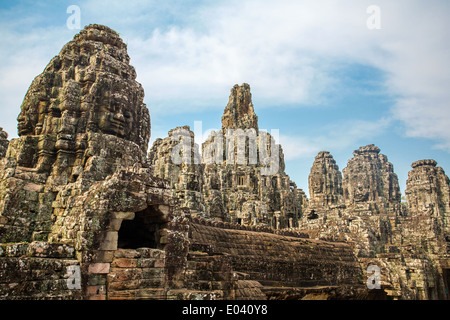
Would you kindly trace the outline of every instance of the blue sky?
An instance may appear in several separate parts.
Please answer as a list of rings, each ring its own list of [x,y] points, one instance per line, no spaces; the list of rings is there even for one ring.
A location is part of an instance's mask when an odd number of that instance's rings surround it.
[[[246,82],[250,84],[260,129],[279,129],[280,139],[286,158],[286,170],[298,187],[307,191],[307,178],[315,156],[321,150],[330,150],[342,171],[355,148],[372,143],[377,145],[394,165],[403,194],[410,164],[418,159],[433,158],[449,174],[450,165],[450,1],[390,0],[214,1],[114,1],[0,1],[0,124],[12,138],[17,137],[16,120],[21,102],[33,78],[43,71],[46,65],[79,30],[68,29],[66,22],[71,14],[66,11],[71,4],[80,7],[81,28],[90,23],[104,24],[117,31],[128,45],[128,51],[146,94],[145,101],[150,111],[152,123],[152,142],[159,137],[165,137],[170,129],[184,125],[194,126],[194,121],[202,121],[202,130],[221,128],[220,119],[232,86]],[[371,4],[380,8],[380,29],[370,30],[366,25],[372,14],[366,10]]]

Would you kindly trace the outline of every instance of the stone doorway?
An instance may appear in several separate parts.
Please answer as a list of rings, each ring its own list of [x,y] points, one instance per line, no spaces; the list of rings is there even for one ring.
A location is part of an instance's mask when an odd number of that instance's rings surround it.
[[[135,213],[134,219],[130,220],[123,220],[120,228],[118,232],[118,249],[131,249],[144,248],[164,249],[164,245],[161,241],[162,230],[167,227],[167,222],[164,218],[164,214],[155,206],[148,206],[145,210]]]

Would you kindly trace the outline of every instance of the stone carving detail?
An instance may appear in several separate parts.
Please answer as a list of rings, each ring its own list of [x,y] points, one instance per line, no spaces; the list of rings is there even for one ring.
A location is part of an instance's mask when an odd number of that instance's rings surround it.
[[[413,162],[411,166],[413,168],[408,174],[405,193],[406,197],[408,221],[404,228],[411,236],[407,239],[416,245],[427,244],[428,250],[432,250],[434,253],[445,252],[447,246],[445,242],[446,238],[450,235],[450,192],[449,179],[442,168],[437,166],[437,161],[430,159],[426,159]]]
[[[310,197],[309,204],[311,208],[329,208],[329,207],[343,204],[342,175],[332,155],[327,151],[321,151],[315,158],[309,177],[309,185]]]
[[[348,161],[347,167],[343,169],[343,181],[344,197],[346,205],[365,210],[365,209],[372,210],[376,213],[382,213],[386,210],[398,210],[401,198],[397,175],[393,171],[393,165],[387,159],[385,155],[379,154],[380,149],[373,145],[369,145],[361,147],[353,153],[354,157]]]
[[[143,101],[144,92],[129,61],[126,46],[115,31],[101,25],[89,25],[73,38],[33,81],[23,101],[18,119],[18,138],[8,141],[6,132],[0,129],[0,299],[266,299],[328,298],[333,299],[369,299],[374,297],[406,299],[445,299],[450,283],[450,192],[449,179],[433,159],[415,161],[408,176],[405,203],[401,203],[398,182],[392,165],[375,145],[367,145],[356,150],[341,174],[331,154],[323,150],[316,157],[309,176],[310,201],[285,172],[283,149],[275,141],[276,135],[259,130],[248,84],[234,85],[222,118],[222,128],[209,136],[199,149],[188,126],[174,128],[165,139],[157,139],[146,156],[150,134],[150,115]],[[375,264],[381,270],[380,289],[368,291],[363,273]]]
[[[190,209],[192,213],[201,213],[205,212],[205,205],[202,192],[203,180],[204,179],[203,172],[204,168],[200,163],[200,156],[198,146],[194,141],[194,134],[188,125],[170,130],[167,138],[162,139],[158,138],[154,143],[148,155],[148,161],[152,164],[155,177],[169,180],[171,185],[181,202],[181,205]]]
[[[414,162],[411,166],[413,169],[408,173],[407,188],[405,194],[407,199],[408,209],[408,213],[416,215],[422,215],[440,217],[442,218],[449,213],[449,181],[445,173],[441,167],[436,167],[437,163],[435,160],[427,159]]]
[[[35,78],[24,98],[18,118],[18,128],[19,138],[10,142],[6,156],[1,164],[1,184],[9,187],[2,188],[3,202],[0,208],[0,225],[7,231],[0,238],[7,241],[46,237],[49,233],[55,220],[63,220],[63,211],[57,203],[65,203],[70,195],[88,190],[93,183],[103,180],[118,169],[143,162],[150,135],[150,120],[148,110],[143,102],[144,94],[142,86],[135,81],[136,72],[129,62],[126,46],[115,31],[101,25],[89,25],[64,46],[58,56],[53,58],[42,73]]]
[[[184,201],[193,204],[188,206],[192,209],[197,202],[194,212],[209,218],[221,221],[236,222],[246,225],[266,225],[276,228],[295,227],[305,204],[304,194],[289,178],[285,171],[284,156],[281,148],[269,133],[258,131],[258,123],[251,99],[250,86],[245,83],[241,86],[235,85],[231,91],[228,103],[222,115],[222,131],[212,132],[202,146],[201,166],[192,161],[198,157],[193,135],[188,127],[181,127],[170,131],[167,138],[155,141],[150,153],[149,158],[157,176],[168,179],[172,182],[178,192],[184,193]],[[192,156],[182,159],[188,161],[177,165],[170,160],[170,155],[175,147],[183,149],[183,143],[173,139],[173,132],[182,130],[189,141],[185,146],[187,150],[192,150]],[[191,190],[187,184],[177,184],[177,181],[184,180],[188,173],[194,181]],[[197,193],[202,189],[202,194]]]
[[[249,129],[254,128],[258,133],[258,118],[255,113],[252,102],[250,90],[250,86],[245,83],[241,86],[236,84],[231,90],[231,92],[227,106],[224,111],[222,118],[222,130],[231,129]]]

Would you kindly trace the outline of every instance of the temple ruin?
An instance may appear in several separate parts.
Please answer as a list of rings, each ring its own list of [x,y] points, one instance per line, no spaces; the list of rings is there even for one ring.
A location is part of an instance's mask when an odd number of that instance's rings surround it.
[[[309,176],[309,197],[286,175],[283,151],[271,133],[260,130],[248,83],[233,86],[222,117],[222,129],[212,133],[201,146],[195,144],[194,134],[187,125],[168,131],[168,137],[157,139],[149,150],[150,114],[144,102],[144,89],[136,80],[136,70],[131,66],[126,45],[115,31],[103,25],[89,25],[79,32],[32,82],[21,105],[18,120],[18,138],[10,140],[0,127],[0,299],[127,300],[150,299],[419,299],[447,299],[450,286],[450,195],[449,178],[433,159],[414,161],[407,180],[406,201],[402,202],[397,176],[392,165],[378,147],[369,145],[358,148],[341,173],[330,152],[322,151],[315,157]],[[368,270],[374,266],[380,270],[380,278],[375,288],[368,283]]]

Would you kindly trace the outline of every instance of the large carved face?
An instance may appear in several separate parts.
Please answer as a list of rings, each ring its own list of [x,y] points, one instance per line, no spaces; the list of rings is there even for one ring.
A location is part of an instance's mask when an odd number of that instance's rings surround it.
[[[129,65],[126,50],[120,39],[115,41],[115,33],[99,37],[87,36],[86,32],[82,32],[64,47],[59,55],[52,59],[42,74],[35,78],[26,95],[18,119],[18,130],[20,136],[29,135],[56,135],[56,144],[54,150],[72,150],[81,133],[96,132],[113,135],[137,143],[144,153],[147,149],[148,142],[150,135],[150,119],[148,110],[143,102],[144,94],[142,86],[133,79],[137,77],[133,67]]]
[[[368,200],[369,193],[367,188],[362,183],[358,183],[355,188],[354,191],[354,199],[356,202],[360,202]]]
[[[137,113],[140,106],[140,95],[144,95],[140,91],[140,87],[131,86],[128,82],[120,81],[117,78],[106,76],[102,79],[99,79],[98,83],[90,90],[95,97],[94,105],[91,110],[92,114],[91,119],[93,126],[92,128],[96,127],[95,131],[120,137],[128,140],[135,141],[135,135],[141,125]]]
[[[35,135],[35,127],[39,117],[38,106],[31,103],[26,97],[21,107],[21,111],[17,118],[18,124],[18,132],[19,136],[31,135]]]
[[[311,185],[311,188],[314,193],[317,194],[322,192],[322,188],[323,182],[321,180],[317,179],[313,181]]]
[[[125,106],[118,104],[115,104],[107,106],[100,106],[98,113],[98,126],[99,130],[103,133],[110,134],[123,138],[128,137],[132,128],[131,128],[133,121],[133,113],[125,108]]]

